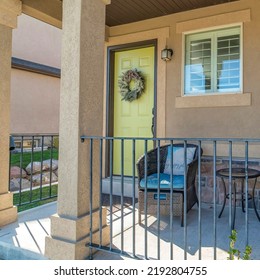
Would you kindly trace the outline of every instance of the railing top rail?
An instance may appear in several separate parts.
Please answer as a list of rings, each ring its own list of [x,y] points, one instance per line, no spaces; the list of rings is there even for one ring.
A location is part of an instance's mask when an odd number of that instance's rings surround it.
[[[59,136],[59,134],[57,133],[12,133],[10,134],[14,137],[40,137],[44,136],[48,137],[53,136]]]
[[[181,138],[167,137],[163,138],[159,137],[160,138],[154,137],[126,137],[122,137],[102,136],[94,136],[82,135],[80,138],[83,143],[85,139],[93,139],[100,140],[98,139],[109,140],[139,140],[146,141],[144,140],[153,141],[197,141],[195,142],[203,141],[214,142],[212,141],[221,142],[244,142],[242,143],[249,142],[260,143],[260,138]]]

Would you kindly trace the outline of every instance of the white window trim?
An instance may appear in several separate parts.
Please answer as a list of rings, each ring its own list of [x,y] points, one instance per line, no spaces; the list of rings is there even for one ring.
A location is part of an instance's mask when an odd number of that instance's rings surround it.
[[[200,29],[184,32],[182,34],[182,60],[181,91],[181,96],[185,98],[189,97],[204,96],[225,95],[232,94],[230,95],[237,94],[243,94],[243,23],[233,23],[235,24],[224,25],[207,28]],[[194,34],[194,35],[205,32],[212,32],[217,31],[223,29],[234,28],[239,26],[240,30],[240,58],[241,56],[240,65],[240,91],[234,92],[211,92],[203,93],[189,94],[185,95],[185,65],[186,45],[186,41],[185,39],[187,35],[191,35]]]

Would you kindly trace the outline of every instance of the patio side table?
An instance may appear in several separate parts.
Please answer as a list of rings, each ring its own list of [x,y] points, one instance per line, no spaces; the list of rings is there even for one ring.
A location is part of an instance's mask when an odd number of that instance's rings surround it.
[[[253,201],[253,205],[255,213],[259,221],[260,221],[260,217],[256,208],[256,206],[254,196],[257,179],[260,175],[260,171],[255,169],[250,168],[244,169],[246,168],[240,168],[232,167],[231,172],[232,187],[231,200],[232,201],[234,200],[233,207],[232,225],[232,229],[234,229],[235,223],[236,208],[236,204],[237,200],[242,200],[241,201],[242,205],[242,211],[245,212],[244,204],[246,197],[246,195],[244,191],[245,186],[244,182],[246,178],[250,179],[254,179],[254,183],[252,191],[252,195],[248,193],[248,199],[252,199]],[[219,214],[219,218],[220,218],[224,210],[226,202],[226,199],[229,199],[230,197],[229,193],[227,193],[227,189],[225,181],[225,179],[229,179],[229,175],[230,169],[228,168],[225,168],[217,170],[216,175],[221,178],[224,188],[224,201],[222,207],[222,208]],[[241,180],[241,192],[237,192],[237,180]],[[242,196],[238,199],[237,199],[237,195],[241,195]],[[233,197],[234,199],[232,199],[232,195]]]

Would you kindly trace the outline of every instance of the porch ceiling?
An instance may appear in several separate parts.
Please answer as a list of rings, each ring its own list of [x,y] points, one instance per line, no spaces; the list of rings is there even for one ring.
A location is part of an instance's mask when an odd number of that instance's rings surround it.
[[[159,0],[161,1],[155,0],[111,0],[111,4],[107,5],[106,12],[106,24],[109,26],[113,26],[130,23],[153,18],[190,10],[220,4],[237,1],[239,0]]]
[[[240,0],[111,0],[111,4],[107,5],[106,10],[106,25],[111,27],[112,26],[120,25],[167,15],[186,11],[230,2],[238,1]],[[62,14],[62,0],[21,0],[23,4],[23,11],[24,13],[61,28]]]

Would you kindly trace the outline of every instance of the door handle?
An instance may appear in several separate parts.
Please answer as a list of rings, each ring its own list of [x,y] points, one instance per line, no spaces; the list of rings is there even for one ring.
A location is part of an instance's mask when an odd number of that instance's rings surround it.
[[[152,136],[154,137],[154,124],[152,124],[151,127]]]
[[[155,122],[154,124],[155,120],[154,113],[154,108],[152,108],[152,121],[151,130],[153,138],[155,135],[154,136],[155,132],[154,130]]]

